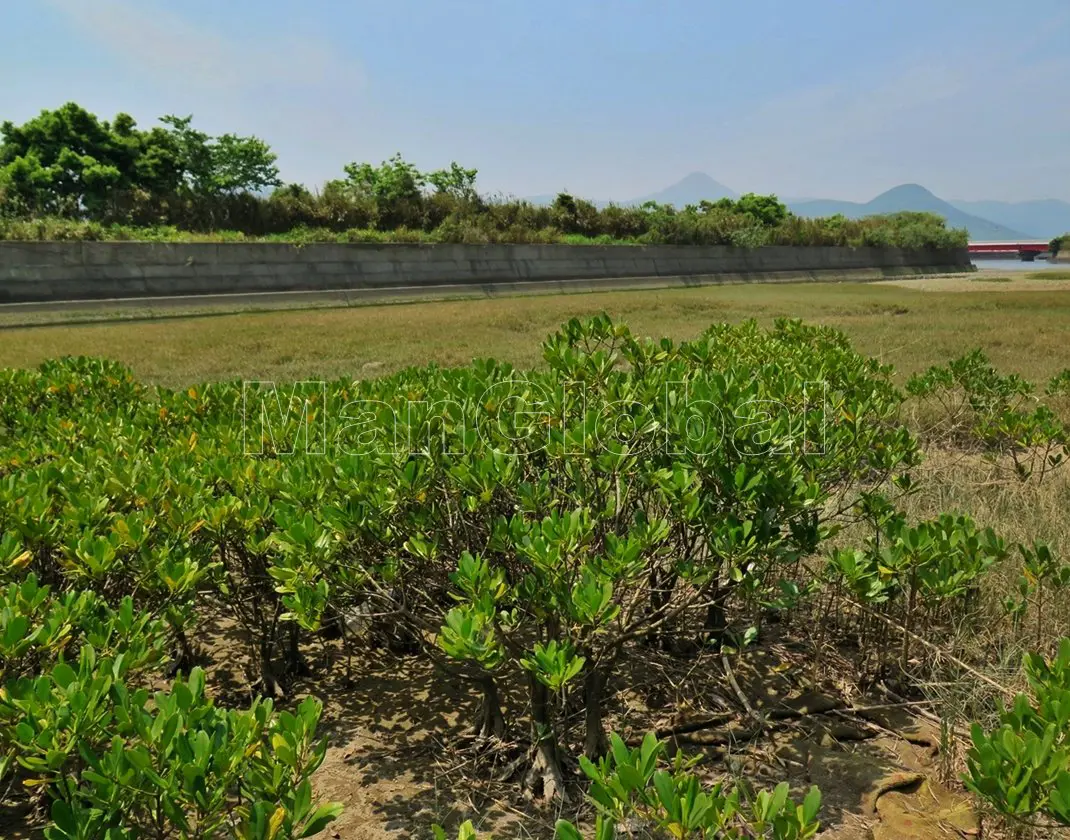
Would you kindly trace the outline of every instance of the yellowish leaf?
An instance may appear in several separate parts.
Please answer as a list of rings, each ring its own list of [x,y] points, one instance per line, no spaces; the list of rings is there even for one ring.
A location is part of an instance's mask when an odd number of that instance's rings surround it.
[[[282,826],[286,816],[286,809],[280,805],[273,814],[269,821],[268,834],[268,840],[274,840]]]

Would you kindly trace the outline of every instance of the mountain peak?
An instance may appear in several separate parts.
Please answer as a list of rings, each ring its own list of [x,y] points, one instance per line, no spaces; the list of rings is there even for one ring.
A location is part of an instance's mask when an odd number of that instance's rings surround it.
[[[660,204],[671,204],[679,208],[705,200],[714,201],[724,198],[739,198],[736,193],[707,174],[696,171],[690,173],[672,185],[658,192],[636,199],[630,203],[639,204],[649,201],[654,201]]]
[[[940,200],[936,195],[922,185],[914,183],[907,183],[892,188],[883,193],[873,201],[888,197],[900,200],[910,200],[922,198],[930,200]]]
[[[695,171],[688,174],[678,181],[677,184],[718,184],[718,182],[705,172]]]
[[[824,200],[817,200],[790,204],[792,211],[802,216],[828,216],[839,214],[855,219],[873,215],[891,214],[906,211],[934,213],[945,218],[950,227],[967,229],[972,241],[994,241],[1018,239],[1026,236],[1017,231],[984,218],[963,211],[940,198],[921,185],[912,183],[897,186],[864,203]]]

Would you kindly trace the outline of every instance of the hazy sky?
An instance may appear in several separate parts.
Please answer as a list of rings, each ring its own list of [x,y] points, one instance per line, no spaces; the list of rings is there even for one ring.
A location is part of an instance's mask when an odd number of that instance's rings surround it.
[[[898,183],[919,182],[945,198],[1070,198],[1070,2],[1061,0],[437,0],[0,0],[0,117],[19,121],[71,99],[108,118],[123,110],[149,126],[160,114],[192,114],[202,130],[258,134],[274,145],[285,179],[315,184],[340,174],[344,162],[383,159],[398,151],[425,169],[457,161],[480,169],[480,189],[525,195],[568,189],[588,197],[626,199],[660,189],[691,171],[703,171],[737,190],[864,200]]]

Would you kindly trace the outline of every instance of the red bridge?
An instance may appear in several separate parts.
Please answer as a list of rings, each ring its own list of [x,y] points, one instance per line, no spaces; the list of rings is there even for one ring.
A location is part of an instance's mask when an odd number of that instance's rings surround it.
[[[1048,254],[1050,250],[1049,242],[1031,241],[1021,242],[969,242],[968,249],[971,255],[979,256],[1000,257],[1017,256],[1024,261],[1034,261],[1038,255]]]

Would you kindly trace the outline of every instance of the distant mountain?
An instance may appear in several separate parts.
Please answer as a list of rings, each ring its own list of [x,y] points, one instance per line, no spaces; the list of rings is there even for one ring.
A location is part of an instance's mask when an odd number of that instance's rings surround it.
[[[660,204],[670,204],[682,209],[689,204],[698,204],[701,200],[714,201],[725,197],[738,198],[738,194],[706,174],[696,172],[688,175],[674,184],[658,192],[637,198],[625,200],[592,200],[599,209],[614,203],[619,206],[637,206],[648,201],[654,201]],[[526,201],[539,206],[552,204],[557,194],[526,197]],[[582,198],[587,196],[576,196]]]
[[[1020,202],[980,201],[950,201],[952,205],[965,212],[986,218],[1001,225],[1028,232],[1032,237],[1049,240],[1070,231],[1070,203],[1058,200],[1050,199]]]
[[[704,173],[695,172],[688,175],[676,183],[658,192],[627,202],[629,204],[641,204],[651,200],[661,204],[671,204],[678,208],[682,208],[690,204],[697,204],[703,200],[714,201],[724,198],[738,199],[738,194]]]
[[[817,200],[789,204],[790,208],[796,215],[815,217],[839,214],[856,219],[871,215],[886,214],[905,211],[930,212],[944,217],[951,228],[966,228],[972,241],[992,241],[1035,238],[1015,229],[966,212],[939,198],[920,185],[908,184],[896,187],[865,203],[828,200]]]
[[[945,201],[920,185],[906,184],[894,188],[865,203],[823,199],[795,198],[785,199],[785,203],[798,215],[816,217],[840,214],[853,218],[907,211],[932,212],[945,218],[951,228],[966,228],[972,241],[993,241],[1019,239],[1049,239],[1070,231],[1070,203],[1054,200],[1013,203],[990,201]],[[613,203],[624,206],[636,206],[648,201],[673,205],[679,208],[705,200],[715,201],[721,198],[739,198],[737,193],[705,173],[695,172],[659,192],[633,199],[620,201],[594,200],[594,204],[601,208]],[[528,201],[541,205],[552,204],[557,194],[528,197]]]

